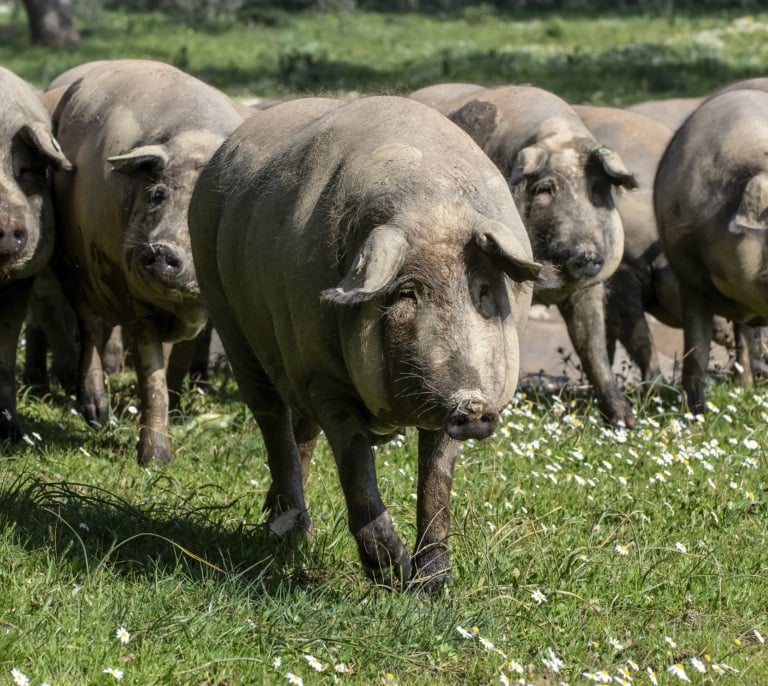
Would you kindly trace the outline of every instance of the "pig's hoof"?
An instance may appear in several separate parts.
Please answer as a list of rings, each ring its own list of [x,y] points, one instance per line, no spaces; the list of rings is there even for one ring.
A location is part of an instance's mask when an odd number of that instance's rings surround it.
[[[613,426],[629,429],[634,429],[636,426],[636,418],[630,405],[626,400],[622,399],[621,401],[613,401],[603,413],[604,419]]]
[[[449,553],[446,547],[442,545],[435,545],[419,550],[414,554],[412,562],[413,568],[413,574],[408,585],[415,591],[427,595],[435,594],[450,580],[449,565]]]
[[[394,531],[392,521],[389,513],[385,512],[364,526],[354,534],[358,544],[358,548],[361,561],[368,575],[376,582],[388,587],[392,587],[396,584],[401,585],[409,580],[411,576],[411,561],[410,554]]]
[[[82,412],[88,424],[93,427],[98,429],[106,426],[109,418],[109,408],[108,403],[100,401],[102,399],[86,399],[82,404]]]
[[[171,463],[172,459],[172,454],[169,442],[166,440],[155,441],[147,440],[140,440],[137,450],[137,461],[140,466],[145,467],[152,465],[165,465]]]
[[[270,513],[269,520],[269,527],[273,533],[282,538],[290,534],[305,539],[310,539],[313,534],[312,522],[304,502],[302,493],[296,494],[292,497],[279,494],[273,480],[266,497],[263,510]]]

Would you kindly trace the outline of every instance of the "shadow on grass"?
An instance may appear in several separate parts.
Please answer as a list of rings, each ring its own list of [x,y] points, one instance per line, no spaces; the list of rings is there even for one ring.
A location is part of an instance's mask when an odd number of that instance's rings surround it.
[[[292,537],[279,538],[265,525],[246,526],[243,522],[234,527],[220,523],[234,504],[210,506],[193,506],[185,502],[171,506],[150,504],[140,508],[112,493],[93,485],[67,482],[50,482],[29,474],[23,474],[0,489],[0,528],[13,527],[22,545],[31,551],[47,548],[60,564],[69,565],[72,571],[92,574],[102,569],[118,575],[152,578],[181,572],[194,579],[224,578],[234,574],[242,584],[251,586],[255,583],[267,594],[315,587],[324,580],[326,573],[308,557],[303,539]]]
[[[467,52],[460,47],[446,49],[427,59],[413,60],[400,67],[389,70],[329,59],[322,47],[296,48],[281,54],[275,67],[250,68],[246,65],[230,65],[226,67],[204,67],[194,71],[195,76],[223,90],[254,93],[278,91],[297,95],[332,91],[405,92],[439,82],[468,81],[486,85],[514,83],[530,83],[552,91],[569,101],[634,101],[662,97],[706,94],[729,82],[762,74],[755,69],[735,68],[717,57],[707,54],[681,54],[661,44],[639,43],[598,52],[576,50],[568,54],[547,54],[523,47]]]

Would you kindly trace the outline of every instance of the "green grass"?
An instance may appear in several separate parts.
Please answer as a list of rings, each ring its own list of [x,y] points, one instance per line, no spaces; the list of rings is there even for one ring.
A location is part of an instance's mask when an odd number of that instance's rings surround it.
[[[317,534],[312,542],[294,546],[271,535],[260,508],[270,480],[260,436],[229,379],[219,378],[221,393],[187,396],[184,414],[174,418],[174,465],[142,470],[135,464],[134,378],[129,374],[112,381],[113,424],[100,433],[89,430],[69,399],[21,394],[20,407],[31,445],[0,447],[0,685],[12,682],[11,669],[19,669],[34,684],[110,684],[107,668],[122,669],[124,684],[235,685],[285,683],[290,672],[311,683],[490,684],[505,676],[532,684],[589,683],[588,673],[629,671],[633,684],[651,684],[646,668],[656,669],[659,683],[679,683],[666,668],[680,661],[693,683],[761,684],[768,669],[768,571],[765,558],[768,467],[765,450],[768,392],[743,392],[724,383],[712,388],[713,407],[703,423],[684,421],[674,391],[662,402],[636,395],[641,428],[627,435],[607,431],[589,404],[519,398],[495,438],[465,445],[458,461],[452,506],[452,583],[434,599],[376,589],[360,570],[331,455],[321,443],[307,495]],[[90,25],[78,50],[30,49],[21,23],[0,24],[0,63],[42,87],[58,73],[84,61],[114,57],[141,57],[173,62],[236,96],[259,96],[356,90],[402,91],[439,81],[534,82],[573,100],[619,104],[655,97],[702,94],[734,78],[763,74],[768,55],[768,15],[678,17],[675,22],[641,17],[566,20],[552,16],[515,21],[481,12],[451,19],[365,13],[280,15],[277,23],[206,32],[183,29],[161,14],[137,15],[109,12]],[[404,539],[412,546],[415,534],[415,436],[379,449],[378,469],[382,493]],[[304,656],[311,655],[329,667],[316,673]],[[712,667],[721,662],[737,670],[718,677]],[[115,636],[121,626],[131,634],[126,645]],[[697,672],[690,659],[699,659],[707,672]],[[347,664],[351,673],[334,673],[338,664]],[[550,648],[563,664],[551,663]]]
[[[67,398],[24,396],[21,406],[32,445],[1,451],[0,469],[0,683],[11,683],[10,669],[19,669],[35,684],[102,684],[111,679],[102,670],[119,667],[125,684],[223,684],[286,683],[288,671],[310,684],[332,683],[334,665],[346,664],[352,673],[334,675],[343,684],[373,684],[389,677],[399,684],[492,684],[513,676],[512,659],[525,668],[527,684],[589,683],[583,672],[629,670],[633,683],[648,684],[647,667],[657,671],[659,683],[678,683],[666,667],[680,661],[694,683],[759,684],[768,667],[768,652],[759,638],[768,633],[768,569],[765,562],[767,481],[764,423],[768,417],[768,393],[717,385],[712,390],[712,408],[702,423],[683,419],[675,392],[665,393],[670,400],[638,397],[641,428],[627,435],[606,429],[585,400],[517,399],[498,434],[484,442],[465,444],[457,465],[452,506],[452,583],[434,599],[375,588],[362,572],[347,524],[332,457],[321,442],[307,493],[316,531],[315,540],[296,546],[273,537],[260,510],[270,478],[256,425],[236,399],[231,381],[217,394],[187,396],[187,414],[174,418],[175,462],[167,468],[140,469],[133,460],[136,436],[128,410],[134,378],[128,373],[113,383],[115,423],[100,434],[87,429]],[[381,448],[378,460],[380,487],[402,537],[412,546],[415,533],[415,438],[410,431],[405,439]],[[550,647],[562,662],[559,674],[545,664]],[[304,655],[327,664],[326,672],[314,672]],[[716,677],[714,663],[740,670]],[[114,632],[126,627],[131,640],[123,646]],[[708,672],[697,673],[690,659],[698,658]],[[539,605],[532,596],[537,590],[547,598]]]
[[[171,62],[236,96],[256,96],[357,91],[406,91],[440,81],[467,80],[484,84],[530,82],[549,89],[572,101],[619,104],[672,95],[701,95],[737,78],[763,74],[768,55],[768,13],[743,16],[736,12],[675,17],[675,21],[647,15],[561,18],[556,15],[516,18],[485,11],[450,17],[355,12],[276,14],[269,23],[240,23],[224,29],[192,30],[161,14],[102,13],[81,27],[84,36],[79,48],[56,50],[30,48],[22,17],[0,17],[0,49],[0,63],[42,88],[65,69],[98,58],[138,57]]]

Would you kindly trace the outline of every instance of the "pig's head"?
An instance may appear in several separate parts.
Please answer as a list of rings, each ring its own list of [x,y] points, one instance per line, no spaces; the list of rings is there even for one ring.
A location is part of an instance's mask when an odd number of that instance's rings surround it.
[[[187,307],[195,308],[201,297],[193,261],[187,222],[187,210],[194,186],[203,167],[223,139],[203,131],[181,133],[163,144],[141,145],[107,159],[113,174],[120,178],[124,199],[122,223],[124,227],[123,242],[125,268],[130,277],[135,297],[172,311]]]
[[[572,119],[561,115],[537,123],[535,135],[521,142],[515,122],[507,121],[494,103],[474,99],[450,115],[452,120],[467,131],[490,156],[506,177],[531,242],[535,260],[553,265],[560,271],[562,282],[555,288],[537,288],[536,299],[546,304],[558,302],[573,291],[604,280],[617,268],[623,254],[623,227],[611,193],[614,187],[635,188],[638,184],[617,153],[597,143],[574,115]]]
[[[383,432],[396,426],[413,425],[431,430],[443,428],[454,439],[486,438],[496,429],[501,408],[511,399],[516,386],[519,362],[517,329],[525,321],[539,267],[509,227],[491,219],[478,218],[471,232],[462,231],[460,237],[444,231],[428,240],[395,224],[381,225],[372,230],[353,259],[349,270],[336,288],[325,290],[322,297],[339,308],[345,358],[353,383],[373,417],[374,430]]]
[[[522,148],[518,153],[508,174],[508,181],[529,234],[536,259],[551,263],[559,268],[564,284],[553,291],[537,291],[537,298],[544,302],[556,302],[571,292],[606,279],[618,268],[623,252],[623,228],[612,194],[613,187],[635,188],[636,182],[617,154],[608,148],[597,146],[593,140],[576,138],[566,144],[550,145],[547,140]]]
[[[3,140],[3,147],[0,151],[0,286],[12,280],[30,277],[39,272],[52,256],[54,239],[54,221],[51,197],[51,169],[71,170],[72,166],[62,152],[48,125],[33,121],[23,124]]]

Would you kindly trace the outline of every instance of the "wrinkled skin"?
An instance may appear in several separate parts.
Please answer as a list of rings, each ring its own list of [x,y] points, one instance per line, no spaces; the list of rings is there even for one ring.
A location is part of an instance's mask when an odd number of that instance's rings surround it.
[[[465,84],[455,84],[460,94],[454,101],[445,97],[451,84],[442,84],[410,94],[425,103],[437,102],[440,110],[470,134],[496,164],[507,180],[530,238],[536,261],[555,266],[562,279],[555,287],[538,287],[534,294],[534,302],[558,307],[566,323],[570,337],[588,379],[595,389],[602,414],[610,423],[632,427],[636,424],[630,405],[621,391],[609,362],[605,335],[604,282],[618,268],[623,252],[623,232],[612,194],[613,187],[633,188],[637,184],[618,154],[598,142],[567,103],[548,91],[529,86],[509,86],[472,90]]]
[[[3,95],[0,110],[0,440],[17,440],[21,434],[16,411],[16,382],[15,377],[17,345],[34,276],[42,270],[50,260],[54,245],[54,219],[51,192],[50,175],[52,169],[70,170],[71,165],[53,136],[50,119],[35,88],[0,66],[0,91]]]
[[[266,502],[274,528],[286,521],[305,533],[312,529],[303,494],[314,442],[321,427],[333,450],[348,511],[348,522],[365,569],[379,582],[406,581],[429,592],[438,589],[448,576],[449,499],[455,458],[462,440],[487,438],[498,424],[499,412],[515,392],[519,364],[518,333],[526,320],[538,265],[504,179],[471,139],[434,110],[404,98],[384,96],[344,103],[309,98],[276,105],[240,127],[217,152],[200,178],[190,206],[190,234],[200,282],[241,391],[263,433],[273,481]],[[397,534],[377,488],[373,445],[405,425],[418,427],[419,441],[416,549],[411,557]]]
[[[691,114],[672,139],[659,165],[654,188],[655,211],[662,244],[681,286],[685,355],[683,363],[683,385],[689,410],[702,413],[705,405],[704,386],[712,334],[712,316],[718,314],[740,324],[765,325],[768,317],[768,246],[766,242],[768,207],[768,92],[735,89],[712,96]]]
[[[76,166],[75,174],[54,176],[62,248],[53,265],[67,288],[80,322],[81,353],[79,387],[83,414],[92,425],[103,426],[110,410],[105,390],[102,351],[104,325],[121,325],[131,346],[139,383],[141,407],[138,456],[139,464],[170,462],[171,454],[168,426],[168,397],[164,365],[163,343],[194,337],[208,319],[200,293],[190,249],[186,217],[189,197],[202,167],[231,131],[243,121],[239,108],[223,94],[167,64],[138,60],[116,60],[83,65],[55,80],[46,97],[62,147]]]

